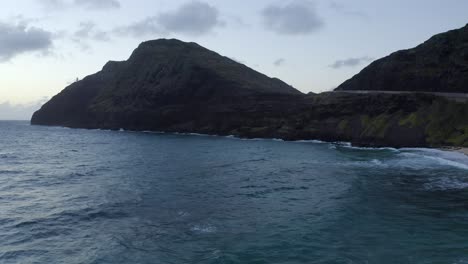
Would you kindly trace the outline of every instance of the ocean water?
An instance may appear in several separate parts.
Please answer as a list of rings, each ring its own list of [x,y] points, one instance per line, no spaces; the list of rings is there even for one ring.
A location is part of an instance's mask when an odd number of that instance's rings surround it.
[[[25,122],[0,122],[0,263],[276,263],[390,263],[438,263],[461,264],[468,263],[468,159],[461,154],[425,149],[367,149],[353,148],[347,145],[316,142],[284,142],[272,140],[244,140],[221,137],[87,130],[32,126]]]

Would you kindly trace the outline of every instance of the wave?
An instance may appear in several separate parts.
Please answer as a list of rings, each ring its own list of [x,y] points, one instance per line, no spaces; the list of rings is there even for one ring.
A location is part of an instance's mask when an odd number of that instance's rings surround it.
[[[101,219],[120,219],[130,217],[128,213],[120,209],[123,204],[115,203],[103,205],[101,208],[86,207],[84,208],[65,210],[51,214],[42,216],[37,218],[31,218],[20,220],[14,224],[13,228],[20,228],[33,227],[40,228],[54,226],[60,226],[65,223],[70,224],[79,224],[85,221],[95,221]]]
[[[174,132],[172,133],[165,133],[167,134],[180,135],[185,136],[189,136],[206,137],[218,137],[218,135],[214,135],[198,133],[192,133],[178,132]]]
[[[342,163],[342,165],[362,167],[369,167],[402,168],[413,170],[414,169],[433,169],[449,167],[461,170],[468,170],[468,158],[465,154],[434,149],[414,148],[397,149],[391,148],[358,148],[352,147],[352,149],[356,149],[364,151],[389,151],[388,154],[382,156],[372,152],[368,153],[364,152],[362,157],[356,156],[351,156],[352,161]],[[344,146],[330,144],[328,149],[336,150]],[[344,148],[349,148],[345,146]]]
[[[466,164],[454,161],[442,158],[436,157],[425,156],[426,158],[431,159],[438,162],[442,165],[448,166],[455,167],[466,170],[468,170],[468,165]]]
[[[387,168],[393,165],[389,162],[384,160],[374,159],[369,159],[367,160],[363,160],[347,162],[341,163],[341,165],[346,166],[353,167],[361,169],[362,168]]]
[[[436,149],[411,148],[410,148],[401,149],[402,153],[400,154],[408,158],[420,158],[428,160],[437,162],[438,165],[453,167],[460,168],[458,169],[468,170],[468,157],[465,155],[460,153],[440,150]]]
[[[357,150],[374,151],[381,151],[383,150],[396,152],[400,152],[400,150],[395,148],[389,147],[359,147],[353,146],[350,144],[345,144],[343,145],[339,145],[340,147]]]
[[[377,159],[374,159],[370,161],[372,164],[379,165],[385,165],[383,162]]]
[[[0,153],[0,159],[15,159],[19,157],[13,154],[15,153],[10,152],[9,153],[7,152],[2,152],[4,153]]]
[[[468,182],[463,181],[458,179],[455,179],[447,177],[443,177],[432,181],[433,182],[427,183],[425,184],[425,188],[429,190],[437,190],[435,191],[442,190],[463,190],[468,188]]]
[[[4,175],[5,174],[10,175],[14,174],[15,175],[24,173],[24,171],[18,170],[0,170],[0,175]]]

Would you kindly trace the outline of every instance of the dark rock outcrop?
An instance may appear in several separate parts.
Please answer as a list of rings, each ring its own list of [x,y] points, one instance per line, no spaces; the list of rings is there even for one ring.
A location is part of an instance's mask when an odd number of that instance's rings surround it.
[[[450,93],[468,93],[468,25],[463,28],[436,35],[424,43],[412,49],[399,51],[372,63],[358,74],[338,87],[337,90],[364,90],[387,91],[416,91]]]
[[[330,141],[348,141],[361,146],[385,146],[404,147],[453,145],[458,146],[468,146],[468,105],[432,95],[422,94],[363,94],[341,93],[303,94],[278,79],[270,78],[230,59],[219,55],[196,44],[172,40],[156,40],[141,44],[126,62],[108,62],[101,71],[69,86],[53,98],[34,114],[31,123],[37,125],[51,125],[81,128],[121,129],[141,131],[185,132],[235,136],[251,138],[280,138],[288,140],[315,139]]]

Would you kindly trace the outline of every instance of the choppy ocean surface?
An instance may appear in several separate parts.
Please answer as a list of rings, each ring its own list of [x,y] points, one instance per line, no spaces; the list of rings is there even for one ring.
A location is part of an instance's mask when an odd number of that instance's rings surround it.
[[[271,140],[241,140],[233,138],[87,130],[31,126],[26,122],[0,122],[0,263],[222,263],[390,263],[438,263],[461,264],[468,263],[468,159],[461,154],[423,149],[366,149],[352,148],[346,145],[315,142],[283,142]]]

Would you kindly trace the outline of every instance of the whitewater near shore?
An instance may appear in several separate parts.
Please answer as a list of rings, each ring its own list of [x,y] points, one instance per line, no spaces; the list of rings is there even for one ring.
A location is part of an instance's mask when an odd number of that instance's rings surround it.
[[[442,148],[442,150],[447,150],[456,152],[464,154],[468,156],[468,148],[464,147],[444,147],[446,148]]]
[[[457,151],[462,153],[468,156],[468,148],[460,148],[455,151]]]

